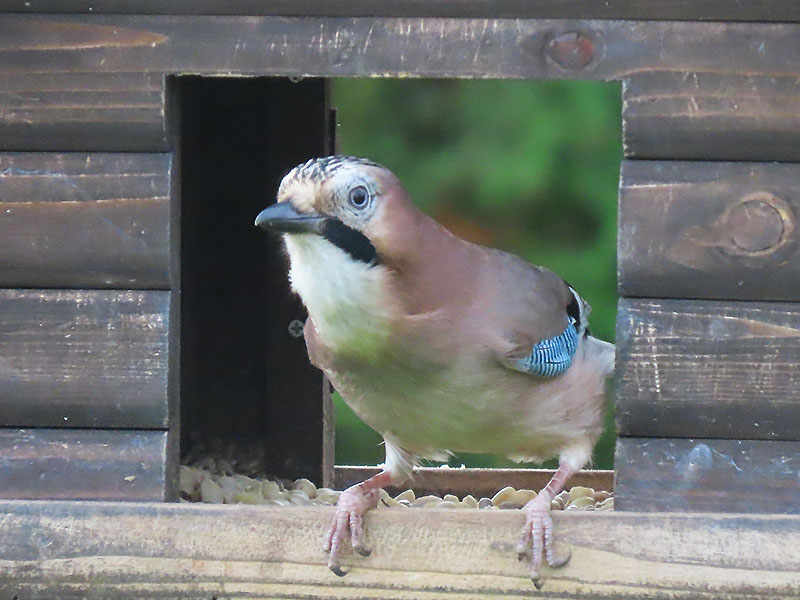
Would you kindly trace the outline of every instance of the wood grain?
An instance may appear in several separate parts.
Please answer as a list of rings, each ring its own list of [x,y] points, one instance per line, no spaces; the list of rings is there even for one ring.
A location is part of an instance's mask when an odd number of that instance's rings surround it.
[[[107,0],[94,4],[81,0],[39,0],[34,3],[23,0],[0,0],[0,11],[7,12],[168,14],[211,15],[227,14],[301,16],[368,16],[488,18],[587,18],[610,19],[701,20],[734,21],[800,21],[800,7],[792,0],[738,0],[733,6],[728,0],[650,0],[643,2],[636,0],[513,0],[327,0],[323,3],[315,0],[164,0]]]
[[[411,488],[419,496],[430,494],[442,496],[449,493],[462,497],[470,493],[476,498],[492,496],[507,485],[518,489],[531,489],[537,491],[545,487],[553,475],[554,470],[512,468],[506,469],[470,468],[462,469],[458,468],[444,469],[436,467],[423,467],[415,469],[413,479],[393,489],[398,492]],[[359,483],[380,472],[379,467],[344,466],[338,464],[335,468],[335,489],[343,489]],[[569,486],[584,486],[599,490],[612,491],[614,472],[605,470],[582,470],[569,480]]]
[[[149,77],[171,73],[336,76],[408,76],[453,77],[622,79],[645,73],[664,71],[781,77],[792,77],[800,73],[796,58],[800,49],[797,25],[752,23],[642,22],[576,20],[332,17],[320,19],[228,16],[212,17],[125,15],[34,15],[2,14],[0,21],[4,36],[0,44],[0,74],[9,78],[7,84],[26,74],[41,73],[53,76],[139,74]],[[581,66],[559,63],[571,36],[589,39],[590,59]]]
[[[69,42],[77,28],[66,26],[59,30],[59,43],[52,40],[55,27],[50,29],[49,41],[34,48],[41,54],[57,53],[72,49],[84,55],[83,59],[58,69],[26,69],[0,72],[0,135],[3,150],[37,150],[60,151],[80,150],[101,151],[163,151],[168,149],[165,115],[164,73],[150,71],[145,67],[130,71],[104,72],[91,56],[104,51],[119,52],[121,44],[108,37],[104,39],[88,37]],[[16,39],[4,23],[0,26],[5,40],[0,40],[0,53],[31,52],[30,39]],[[120,42],[134,45],[148,42],[121,35]]]
[[[1,153],[0,158],[0,285],[4,287],[169,288],[169,195],[171,156],[167,154],[97,154]]]
[[[616,454],[615,505],[616,510],[800,514],[800,443],[787,441],[696,439],[633,438],[618,438]]]
[[[158,431],[76,430],[42,429],[0,429],[0,499],[118,500],[161,501],[166,497],[165,469],[167,432]]]
[[[0,19],[0,90],[0,133],[7,150],[163,150],[168,146],[164,116],[165,76],[172,74],[226,75],[450,77],[499,78],[566,78],[649,81],[648,73],[699,74],[711,105],[724,104],[726,116],[716,117],[712,109],[707,110],[702,124],[717,123],[710,149],[697,150],[712,159],[730,132],[772,127],[781,144],[752,146],[770,152],[779,146],[792,155],[797,132],[793,82],[800,74],[798,25],[791,24],[424,17],[301,17],[75,14],[55,15],[1,14]],[[790,119],[776,130],[772,112]],[[756,82],[760,90],[751,99],[747,82]],[[730,99],[746,108],[740,119]],[[731,95],[726,91],[733,80],[742,82]],[[761,160],[759,153],[742,147],[742,153]],[[676,75],[654,76],[655,80],[672,82]],[[776,92],[781,112],[769,103]]]
[[[619,304],[617,327],[616,414],[618,431],[623,435],[635,436],[791,440],[800,440],[800,324],[800,307],[796,304],[701,301],[622,299]]]
[[[618,276],[620,294],[625,296],[800,301],[800,225],[800,166],[795,164],[731,163],[671,161],[627,161],[623,162],[619,199]]]
[[[155,291],[18,290],[0,288],[0,425],[26,427],[92,427],[163,428],[167,426],[167,376],[168,366],[169,292]]]
[[[0,535],[6,548],[0,561],[0,593],[5,597],[69,598],[78,597],[151,598],[155,597],[208,598],[454,598],[529,598],[535,594],[524,563],[518,562],[513,548],[523,519],[522,511],[491,511],[393,508],[369,513],[365,523],[366,543],[374,550],[369,558],[344,556],[344,563],[353,570],[342,579],[329,572],[319,544],[333,510],[317,506],[303,508],[101,503],[0,502]],[[800,559],[794,550],[800,542],[800,517],[790,516],[588,513],[554,514],[556,543],[571,550],[571,562],[558,570],[545,569],[545,595],[561,598],[646,598],[650,599],[771,597],[795,599],[800,592]]]
[[[720,69],[710,69],[705,72],[672,71],[637,74],[625,80],[623,87],[623,148],[626,156],[637,158],[654,158],[723,160],[798,161],[800,157],[800,90],[796,78],[754,73],[744,66],[739,73],[722,73]]]

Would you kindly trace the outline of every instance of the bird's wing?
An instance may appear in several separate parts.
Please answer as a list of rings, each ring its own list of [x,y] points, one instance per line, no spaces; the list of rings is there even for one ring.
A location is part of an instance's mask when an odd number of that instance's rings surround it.
[[[493,278],[498,279],[496,289],[501,291],[495,298],[497,320],[502,323],[501,332],[503,339],[500,360],[507,368],[543,377],[554,377],[563,373],[569,367],[576,352],[579,338],[586,326],[584,321],[585,304],[569,285],[557,275],[546,269],[534,266],[514,256],[503,253],[494,260],[502,264],[495,265]]]

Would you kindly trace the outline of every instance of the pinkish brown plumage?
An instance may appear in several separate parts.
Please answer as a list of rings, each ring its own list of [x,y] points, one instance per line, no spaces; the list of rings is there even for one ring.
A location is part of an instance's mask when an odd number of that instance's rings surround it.
[[[301,164],[285,177],[278,192],[278,203],[259,214],[256,224],[283,233],[290,260],[290,280],[310,312],[304,331],[311,361],[325,372],[345,400],[364,421],[382,435],[386,443],[386,462],[382,474],[344,491],[325,543],[331,569],[340,575],[339,548],[348,535],[357,551],[368,553],[361,540],[361,515],[377,503],[377,489],[408,479],[420,458],[441,458],[451,452],[491,452],[522,460],[543,460],[557,455],[561,466],[547,487],[525,506],[526,521],[517,549],[520,554],[531,553],[531,576],[538,587],[542,558],[555,566],[560,562],[553,554],[549,504],[569,477],[589,461],[594,444],[601,431],[605,379],[613,369],[614,347],[587,334],[588,305],[558,276],[508,253],[460,240],[412,205],[398,179],[390,171],[368,160],[345,157],[328,157]]]

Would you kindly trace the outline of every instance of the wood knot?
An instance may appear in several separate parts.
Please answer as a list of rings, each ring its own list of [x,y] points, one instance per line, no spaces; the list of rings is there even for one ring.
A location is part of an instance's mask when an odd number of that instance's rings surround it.
[[[746,196],[737,203],[730,206],[721,220],[721,224],[730,240],[726,248],[730,253],[754,256],[771,254],[792,240],[795,227],[794,211],[786,201],[768,192],[757,192]]]
[[[593,41],[588,35],[578,32],[566,32],[558,35],[549,40],[546,47],[546,54],[548,58],[563,68],[570,70],[579,70],[588,67],[595,57],[595,45]]]

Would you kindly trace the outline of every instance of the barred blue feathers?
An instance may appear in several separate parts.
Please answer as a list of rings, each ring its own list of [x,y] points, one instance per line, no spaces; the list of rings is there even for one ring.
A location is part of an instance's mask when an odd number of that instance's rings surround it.
[[[538,376],[550,378],[563,374],[571,364],[577,348],[579,337],[574,318],[569,318],[566,328],[562,334],[551,338],[544,339],[534,345],[531,354],[517,361],[515,366],[517,370]]]

